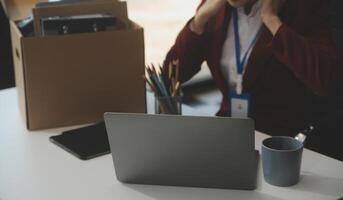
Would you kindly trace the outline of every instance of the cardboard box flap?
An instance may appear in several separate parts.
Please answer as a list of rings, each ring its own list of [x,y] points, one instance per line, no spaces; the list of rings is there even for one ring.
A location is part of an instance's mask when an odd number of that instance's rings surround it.
[[[14,21],[23,19],[27,17],[32,14],[32,9],[38,1],[39,0],[1,0],[1,2],[6,13],[9,19]]]
[[[49,7],[33,8],[34,21],[35,33],[37,36],[41,35],[40,19],[44,17],[59,16],[70,16],[74,15],[93,14],[111,14],[116,17],[117,17],[120,22],[124,24],[125,27],[129,27],[130,23],[128,18],[127,7],[127,2],[122,2],[115,0],[98,0],[94,1],[85,1],[79,4],[74,4],[58,6]]]

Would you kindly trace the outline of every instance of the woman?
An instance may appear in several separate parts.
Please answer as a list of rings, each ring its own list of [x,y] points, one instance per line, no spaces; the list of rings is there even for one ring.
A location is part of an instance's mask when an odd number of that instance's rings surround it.
[[[314,120],[321,117],[313,107],[317,97],[322,96],[328,97],[335,96],[337,92],[337,83],[342,74],[338,70],[338,53],[333,43],[327,21],[326,23],[328,0],[203,0],[200,5],[195,15],[180,32],[174,45],[166,56],[166,63],[179,59],[181,81],[186,81],[198,72],[202,63],[206,61],[217,86],[224,95],[218,116],[227,116],[234,113],[235,106],[233,102],[234,98],[230,95],[231,91],[244,99],[242,94],[248,94],[250,99],[249,114],[255,121],[256,129],[263,132],[274,135],[294,135]]]

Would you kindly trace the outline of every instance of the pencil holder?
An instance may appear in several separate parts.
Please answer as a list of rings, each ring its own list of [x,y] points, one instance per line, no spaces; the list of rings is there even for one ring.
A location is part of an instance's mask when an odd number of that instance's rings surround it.
[[[181,115],[182,113],[182,97],[180,96],[169,96],[165,97],[157,96],[155,98],[155,114],[164,114]]]

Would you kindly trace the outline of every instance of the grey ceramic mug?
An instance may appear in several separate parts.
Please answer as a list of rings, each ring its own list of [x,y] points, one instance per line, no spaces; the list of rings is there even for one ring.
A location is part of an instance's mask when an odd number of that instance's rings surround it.
[[[281,186],[285,187],[293,185],[299,182],[301,166],[303,147],[303,143],[291,137],[272,137],[265,139],[262,143],[262,158],[263,172],[265,181],[272,185]]]

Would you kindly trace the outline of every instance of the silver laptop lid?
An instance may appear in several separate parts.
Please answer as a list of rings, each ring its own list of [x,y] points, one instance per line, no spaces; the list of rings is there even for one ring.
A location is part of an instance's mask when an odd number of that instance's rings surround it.
[[[254,147],[254,124],[253,120],[247,119],[236,119],[216,117],[202,117],[136,114],[105,113],[105,121],[115,169],[118,180],[126,183],[202,187],[224,188],[237,189],[255,189],[256,185],[256,174],[257,162]]]

